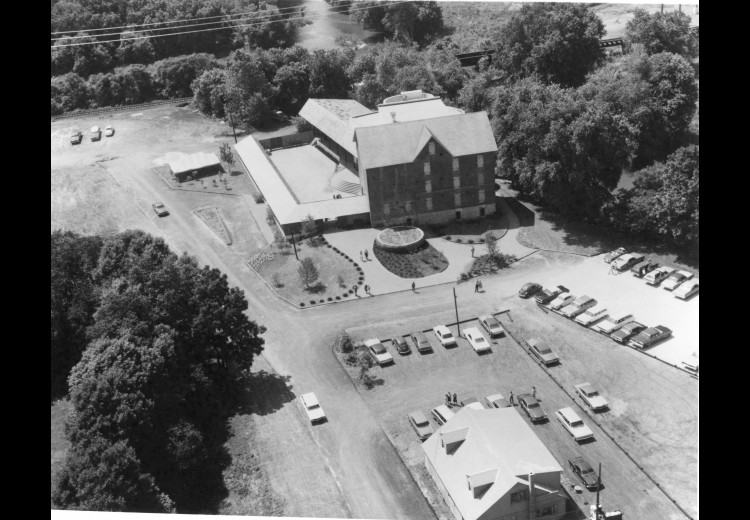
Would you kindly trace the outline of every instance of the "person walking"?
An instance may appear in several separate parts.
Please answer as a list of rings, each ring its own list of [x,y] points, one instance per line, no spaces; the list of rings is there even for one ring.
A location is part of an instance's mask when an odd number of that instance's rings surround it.
[[[353,288],[355,296],[358,296],[358,285],[354,284],[356,285],[353,285]]]
[[[370,294],[370,287],[369,285],[365,285],[364,288],[365,288],[365,292],[368,294]]]
[[[363,263],[364,261],[364,259],[363,252],[364,251],[360,250],[360,259]]]
[[[365,261],[369,261],[369,256],[367,248],[366,250],[365,248],[364,253]]]
[[[445,404],[446,406],[450,406],[451,402],[451,393],[449,392],[445,394]]]
[[[480,284],[479,285],[479,281],[478,279],[475,283],[475,293],[479,292],[479,288]]]
[[[474,246],[471,246],[471,255],[473,259],[475,256],[475,250]]]
[[[415,292],[417,291],[415,291],[416,285],[414,281],[413,280],[411,287],[412,287],[412,291]]]
[[[535,386],[532,386],[532,397],[535,398],[536,398],[536,390]]]
[[[452,397],[453,401],[453,405],[458,405],[457,394],[455,393],[454,392]]]
[[[481,280],[478,280],[479,290],[481,292],[483,292],[483,285]]]
[[[510,391],[509,398],[509,403],[512,405],[514,405],[514,398],[513,393],[514,392]]]

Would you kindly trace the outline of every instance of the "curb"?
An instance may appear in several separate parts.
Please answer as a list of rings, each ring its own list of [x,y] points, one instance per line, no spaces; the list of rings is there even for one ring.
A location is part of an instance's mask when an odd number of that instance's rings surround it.
[[[596,419],[576,398],[569,393],[551,372],[540,362],[534,357],[528,349],[523,347],[523,345],[510,331],[505,325],[506,332],[514,341],[546,374],[575,404],[593,423],[597,425],[600,429],[641,471],[688,519],[694,520],[676,501],[673,497],[669,495],[659,482],[656,481],[624,448]]]

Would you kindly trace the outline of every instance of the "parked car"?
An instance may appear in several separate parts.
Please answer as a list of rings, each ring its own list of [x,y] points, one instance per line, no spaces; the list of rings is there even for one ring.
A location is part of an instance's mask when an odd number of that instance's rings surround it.
[[[82,141],[83,133],[79,130],[75,130],[71,133],[70,140],[71,144],[75,145],[76,144],[80,144]]]
[[[488,333],[490,337],[501,336],[505,334],[505,330],[500,323],[494,316],[490,315],[479,315],[479,321],[482,326]]]
[[[518,403],[528,416],[532,423],[541,422],[547,419],[547,415],[542,409],[537,400],[530,394],[522,394],[517,397]]]
[[[532,353],[536,356],[547,366],[560,362],[557,356],[551,349],[546,342],[533,338],[526,341]]]
[[[95,141],[101,139],[101,130],[99,126],[93,126],[90,131],[90,137],[91,141]]]
[[[557,411],[555,415],[560,422],[573,437],[578,442],[595,437],[593,433],[584,423],[571,407],[566,407]]]
[[[609,311],[601,304],[591,307],[576,317],[575,321],[585,326],[590,326],[601,320],[605,318],[609,315]]]
[[[316,396],[313,392],[300,395],[300,400],[311,422],[314,423],[326,420],[325,414]]]
[[[682,361],[681,363],[684,368],[698,375],[699,367],[699,359],[697,354],[693,353],[687,359]]]
[[[643,261],[644,261],[645,257],[643,255],[635,253],[627,253],[617,258],[611,262],[619,271],[623,271],[630,268],[635,265]]]
[[[410,333],[410,338],[414,346],[418,352],[424,352],[433,350],[427,338],[424,333],[418,331]]]
[[[542,304],[546,304],[552,301],[560,295],[560,294],[569,292],[569,290],[561,285],[559,285],[553,288],[546,288],[534,296],[537,303]]]
[[[518,293],[522,298],[529,298],[537,293],[542,290],[542,286],[536,283],[525,283],[521,288]]]
[[[423,441],[430,437],[435,432],[429,421],[422,411],[415,411],[408,414],[408,419],[411,426],[414,430],[421,441]]]
[[[475,397],[471,397],[464,400],[462,400],[461,405],[463,407],[469,407],[475,409],[485,409],[484,405]]]
[[[490,344],[484,337],[478,329],[474,327],[463,330],[466,338],[469,342],[473,349],[477,352],[488,350],[490,349]]]
[[[624,248],[621,247],[617,249],[608,253],[604,256],[604,262],[606,263],[610,263],[617,258],[625,254],[626,252]]]
[[[596,490],[599,486],[599,480],[594,470],[588,462],[582,457],[576,457],[568,461],[574,474],[577,475],[587,489],[592,490],[590,489]]]
[[[631,268],[631,273],[635,276],[639,278],[643,278],[647,274],[660,266],[657,262],[644,262]]]
[[[152,204],[152,208],[159,217],[169,215],[169,211],[166,208],[163,203],[159,202],[155,202],[157,203]]]
[[[453,411],[445,405],[440,405],[431,410],[431,414],[436,422],[441,426],[444,424],[455,415]]]
[[[572,319],[581,314],[598,303],[597,300],[585,295],[580,297],[561,309],[561,313],[562,315]]]
[[[637,334],[646,328],[646,326],[638,322],[633,321],[624,325],[620,328],[611,334],[612,339],[618,342],[625,344],[629,339]]]
[[[490,395],[485,398],[487,404],[489,408],[502,408],[511,407],[511,406],[507,399],[504,398],[502,394],[499,393]]]
[[[652,271],[644,276],[646,283],[650,285],[657,286],[673,272],[675,271],[672,267],[662,266]]]
[[[448,328],[444,325],[438,325],[433,328],[434,332],[441,344],[445,347],[453,346],[457,346],[456,340]]]
[[[368,347],[370,352],[374,358],[378,365],[383,366],[394,362],[392,355],[388,352],[386,348],[377,338],[365,340],[364,344]]]
[[[592,326],[593,330],[609,335],[618,329],[634,320],[634,316],[632,314],[620,313],[611,314],[601,321]]]
[[[114,129],[111,125],[107,125],[104,132],[106,137],[110,137],[114,135]]]
[[[549,305],[552,310],[559,311],[563,308],[568,305],[574,301],[576,297],[569,293],[564,293],[557,296]]]
[[[663,288],[671,291],[675,289],[680,285],[685,282],[689,280],[695,276],[691,272],[684,270],[679,270],[674,272],[668,277],[664,280],[661,286]]]
[[[699,280],[694,278],[682,284],[673,291],[673,295],[678,298],[682,299],[686,299],[697,293],[699,290]]]
[[[597,411],[602,410],[608,407],[608,403],[590,383],[587,382],[580,384],[574,386],[576,392],[586,404],[590,407],[592,411]]]
[[[411,350],[407,342],[404,337],[400,336],[396,336],[391,339],[391,341],[397,352],[401,355],[405,355],[411,353]]]
[[[661,326],[647,328],[639,333],[630,340],[629,344],[640,349],[646,348],[660,341],[663,341],[671,336],[672,332],[669,328],[659,325]]]

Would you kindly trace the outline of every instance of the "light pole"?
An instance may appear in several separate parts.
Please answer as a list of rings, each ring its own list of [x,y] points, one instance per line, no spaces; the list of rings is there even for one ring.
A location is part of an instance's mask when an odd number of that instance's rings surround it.
[[[455,287],[453,289],[454,301],[454,305],[455,309],[457,326],[458,330],[458,336],[461,337],[460,324],[458,315],[457,304],[457,298],[456,294]]]
[[[299,261],[299,260],[296,247],[296,243],[294,237],[294,232],[292,228],[292,233],[291,233],[294,250],[296,259]]]

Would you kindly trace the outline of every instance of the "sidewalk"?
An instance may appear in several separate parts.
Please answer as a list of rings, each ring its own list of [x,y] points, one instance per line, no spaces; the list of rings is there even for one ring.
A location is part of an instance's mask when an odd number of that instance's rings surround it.
[[[242,195],[251,214],[256,223],[257,227],[268,244],[274,243],[275,238],[271,228],[266,221],[267,215],[267,203],[257,204],[251,194],[244,194]]]

